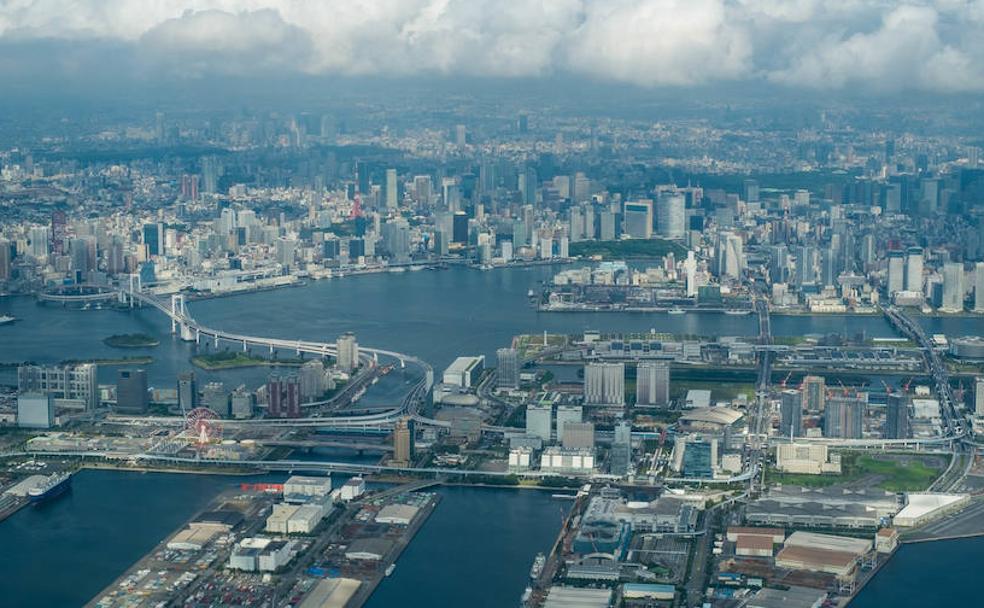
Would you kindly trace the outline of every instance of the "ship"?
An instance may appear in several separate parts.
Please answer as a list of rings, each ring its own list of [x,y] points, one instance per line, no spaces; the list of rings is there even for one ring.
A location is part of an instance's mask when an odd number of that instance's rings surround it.
[[[37,486],[28,490],[28,498],[31,503],[38,504],[55,498],[66,492],[70,488],[72,475],[71,473],[58,473],[49,476]]]
[[[685,314],[686,311],[681,308],[677,307],[675,307],[668,310],[668,314],[675,315]]]
[[[540,576],[546,563],[546,556],[542,553],[538,553],[535,558],[530,571],[530,578],[534,580],[538,579]]]
[[[7,324],[12,323],[17,320],[16,319],[15,317],[5,315],[1,315],[3,316],[0,316],[0,325],[3,325]]]
[[[387,577],[391,575],[395,569],[396,565],[395,563],[391,563],[385,570],[385,576],[388,576]]]
[[[729,315],[747,315],[751,313],[751,310],[745,309],[728,309],[724,311],[724,314]]]

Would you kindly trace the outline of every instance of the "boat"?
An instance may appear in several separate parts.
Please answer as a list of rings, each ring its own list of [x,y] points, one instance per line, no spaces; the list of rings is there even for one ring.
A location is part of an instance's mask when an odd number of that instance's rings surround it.
[[[529,289],[527,294],[528,298],[533,298],[535,297],[535,293],[533,289]]]
[[[558,494],[552,494],[551,497],[557,499],[573,500],[577,497],[576,495],[568,494],[556,493]]]
[[[531,587],[527,586],[525,589],[523,594],[521,598],[521,606],[524,607],[528,606],[529,600],[531,599],[533,591]]]
[[[72,473],[59,473],[48,476],[37,486],[28,490],[28,498],[31,503],[38,504],[55,498],[66,492],[70,488],[71,484]]]
[[[385,570],[385,576],[388,576],[387,577],[391,575],[395,569],[396,565],[395,563],[391,563]]]
[[[675,315],[685,314],[686,311],[681,308],[677,307],[675,307],[668,310],[668,314]]]
[[[751,311],[746,309],[728,309],[724,311],[724,314],[729,315],[747,315],[751,313]]]
[[[16,319],[16,318],[11,316],[6,315],[0,316],[0,325],[3,325],[7,324],[12,323],[17,320]]]
[[[535,558],[530,571],[530,578],[534,580],[538,579],[540,576],[546,563],[546,556],[542,553],[538,553]]]

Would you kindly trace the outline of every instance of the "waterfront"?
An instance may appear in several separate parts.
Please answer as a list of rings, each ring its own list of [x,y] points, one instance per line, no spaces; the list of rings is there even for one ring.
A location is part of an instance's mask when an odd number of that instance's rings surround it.
[[[197,319],[216,327],[267,336],[331,340],[344,331],[355,331],[362,343],[422,356],[439,370],[460,354],[485,354],[494,365],[494,351],[517,333],[571,333],[593,328],[604,332],[647,331],[709,335],[756,335],[757,318],[695,313],[680,315],[632,313],[537,313],[529,304],[525,293],[554,272],[549,266],[479,272],[462,268],[386,275],[371,275],[315,283],[306,287],[194,302],[189,307]],[[0,590],[12,605],[81,605],[234,479],[188,475],[147,475],[86,471],[78,476],[73,493],[43,509],[26,509],[0,525],[0,546],[13,547],[0,561],[6,567]],[[379,587],[369,606],[380,608],[411,597],[417,606],[464,602],[479,606],[512,605],[522,592],[533,554],[548,547],[559,527],[563,505],[544,493],[474,488],[444,488],[442,504],[398,563],[397,571]],[[0,329],[0,361],[55,362],[66,358],[119,357],[121,351],[103,345],[102,339],[112,334],[141,332],[160,337],[160,347],[126,350],[125,355],[150,354],[156,361],[147,367],[152,385],[173,387],[177,373],[191,369],[192,346],[171,338],[165,317],[155,311],[78,310],[38,305],[30,298],[0,298],[0,314],[11,314],[21,321]],[[771,328],[776,335],[866,332],[870,338],[892,336],[892,330],[881,317],[807,316],[775,316]],[[196,371],[202,381],[259,384],[269,371],[263,368],[214,372]],[[975,325],[975,318],[925,319],[924,323],[959,335]],[[383,382],[404,383],[396,373],[372,389],[366,398],[385,399],[393,396]],[[100,367],[99,382],[114,382],[115,367]],[[872,590],[892,571],[893,562],[872,583]],[[3,369],[0,382],[10,382],[15,373]],[[934,543],[902,551],[918,554]],[[912,590],[906,595],[919,605]]]

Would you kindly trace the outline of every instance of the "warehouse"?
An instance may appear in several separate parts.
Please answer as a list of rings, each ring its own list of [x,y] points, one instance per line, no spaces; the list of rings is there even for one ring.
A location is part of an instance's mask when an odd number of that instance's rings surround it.
[[[219,534],[219,530],[213,527],[208,526],[204,527],[193,527],[189,526],[173,536],[167,544],[167,548],[172,550],[193,551],[199,551],[215,537]]]
[[[309,593],[301,603],[299,608],[343,608],[354,595],[361,585],[361,581],[347,578],[331,578],[320,580],[313,590]]]
[[[409,525],[419,510],[418,507],[405,504],[391,504],[383,507],[378,513],[375,518],[376,523],[395,525]]]
[[[749,601],[746,605],[747,608],[818,608],[822,606],[826,597],[826,593],[810,588],[793,586],[786,590],[768,588],[759,590]]]
[[[782,543],[785,538],[785,530],[778,528],[739,527],[733,526],[728,528],[727,533],[727,540],[730,542],[737,542],[739,535],[748,536],[761,536],[770,538],[774,544]]]
[[[612,597],[612,591],[608,589],[595,589],[560,586],[552,586],[549,591],[543,608],[607,608],[611,605]]]
[[[850,552],[816,548],[805,546],[791,546],[787,545],[777,553],[775,562],[777,567],[795,570],[804,570],[828,573],[841,578],[849,577],[854,571],[858,556]]]
[[[299,510],[300,506],[284,503],[273,504],[273,509],[271,514],[266,521],[266,531],[272,533],[285,534],[289,533],[289,527],[288,522],[293,515]]]
[[[302,503],[307,502],[313,499],[320,499],[330,494],[332,488],[330,475],[323,477],[297,476],[290,477],[284,484],[284,498],[285,502]]]
[[[756,535],[738,535],[736,540],[735,555],[743,557],[771,557],[773,554],[773,542],[772,537]]]
[[[366,486],[364,478],[357,476],[349,479],[342,485],[340,495],[341,501],[350,501],[360,496],[365,492]]]
[[[230,568],[246,571],[258,571],[273,572],[288,564],[293,556],[293,543],[286,541],[277,541],[267,538],[256,537],[244,539],[237,544],[231,553],[228,564]]]
[[[387,554],[391,551],[394,545],[392,541],[382,538],[366,538],[355,540],[350,544],[345,553],[346,559],[360,561],[379,561],[385,558]]]
[[[287,532],[291,534],[309,534],[315,529],[322,519],[325,513],[324,508],[320,505],[311,504],[300,506],[287,521]]]
[[[442,377],[443,383],[456,386],[463,388],[469,388],[477,382],[484,369],[484,356],[470,357],[463,356],[457,358],[444,372]]]
[[[864,556],[872,550],[873,544],[872,539],[830,535],[801,531],[797,531],[790,535],[784,543],[786,547],[797,546],[847,552],[859,557]]]
[[[648,584],[626,583],[622,589],[622,597],[626,600],[644,600],[673,601],[675,594],[675,586],[666,584]]]
[[[896,514],[893,520],[894,524],[899,527],[910,527],[917,526],[936,518],[963,508],[969,503],[970,497],[966,494],[916,493],[908,493],[906,506]]]

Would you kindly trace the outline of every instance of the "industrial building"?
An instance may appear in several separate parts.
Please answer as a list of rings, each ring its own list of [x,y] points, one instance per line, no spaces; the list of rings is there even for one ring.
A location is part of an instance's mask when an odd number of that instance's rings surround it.
[[[900,527],[914,527],[946,514],[962,509],[970,502],[970,496],[966,494],[920,493],[908,493],[906,497],[906,505],[893,517],[893,523]]]
[[[760,498],[752,501],[746,506],[745,517],[749,524],[767,526],[780,526],[786,528],[809,527],[840,528],[878,528],[883,519],[894,515],[900,508],[896,494],[881,490],[864,488],[857,489],[788,487],[775,486]]]
[[[281,541],[258,537],[244,538],[234,548],[230,556],[228,564],[229,568],[251,572],[259,571],[264,572],[273,572],[287,565],[293,557],[294,542],[290,541]]]
[[[477,383],[484,369],[484,356],[468,357],[464,356],[456,358],[454,362],[444,371],[442,378],[443,383],[464,388],[470,388]]]
[[[551,447],[544,450],[541,456],[540,465],[541,471],[563,473],[588,473],[593,472],[595,465],[595,459],[593,450],[587,449],[567,449],[560,447]]]
[[[284,499],[286,502],[301,503],[322,499],[330,494],[332,486],[330,475],[321,477],[299,476],[291,476],[284,484]]]
[[[380,561],[386,557],[394,547],[393,541],[385,538],[362,538],[354,541],[349,545],[345,552],[346,559],[360,561]]]
[[[398,525],[409,526],[419,511],[419,508],[412,505],[395,503],[386,505],[376,514],[375,521],[381,524]]]
[[[823,604],[827,597],[826,593],[815,589],[804,587],[792,586],[785,590],[769,588],[761,589],[745,604],[746,608],[820,608]]]
[[[364,478],[360,476],[356,476],[349,479],[341,486],[339,496],[342,501],[350,501],[362,495],[366,491],[366,486]]]

